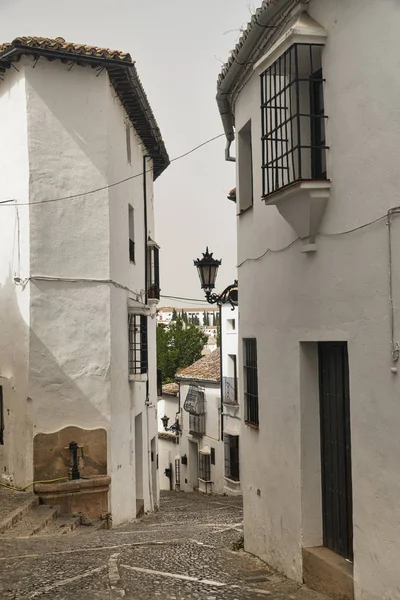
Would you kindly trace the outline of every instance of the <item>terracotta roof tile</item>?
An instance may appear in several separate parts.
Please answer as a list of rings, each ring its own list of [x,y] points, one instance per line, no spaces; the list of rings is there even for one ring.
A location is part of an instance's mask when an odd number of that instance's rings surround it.
[[[129,53],[125,53],[117,50],[112,50],[105,48],[83,44],[67,42],[61,36],[54,39],[48,38],[29,36],[24,37],[18,37],[14,39],[12,43],[7,43],[0,46],[0,53],[17,46],[21,46],[47,50],[62,51],[73,55],[88,56],[123,61],[131,63],[134,62]]]
[[[182,370],[178,372],[176,376],[177,380],[182,380],[186,379],[204,381],[220,382],[220,350],[218,347],[216,350]]]
[[[68,42],[59,37],[54,39],[30,36],[28,37],[17,37],[11,43],[0,44],[0,73],[4,72],[23,55],[32,55],[37,58],[42,56],[50,60],[58,59],[64,62],[75,61],[79,64],[85,63],[95,67],[102,67],[107,69],[110,81],[114,88],[121,102],[137,133],[152,159],[154,164],[154,178],[158,177],[169,164],[170,162],[158,125],[130,54],[110,49]]]
[[[177,395],[179,392],[179,386],[177,383],[173,382],[174,383],[163,384],[162,389],[162,393],[168,395]]]

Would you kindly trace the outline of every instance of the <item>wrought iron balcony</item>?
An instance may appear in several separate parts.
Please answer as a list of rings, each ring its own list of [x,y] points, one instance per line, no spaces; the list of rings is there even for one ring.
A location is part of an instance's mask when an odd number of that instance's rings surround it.
[[[206,415],[204,414],[197,415],[189,414],[189,433],[194,436],[201,437],[206,434]]]
[[[223,403],[231,405],[237,405],[238,403],[237,379],[233,377],[223,377]]]

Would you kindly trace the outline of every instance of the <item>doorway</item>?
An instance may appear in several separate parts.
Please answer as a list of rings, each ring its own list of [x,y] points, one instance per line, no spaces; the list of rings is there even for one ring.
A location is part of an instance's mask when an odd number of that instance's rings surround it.
[[[195,442],[189,441],[189,483],[191,487],[195,491],[198,487],[198,479],[199,475],[198,466],[198,444]]]
[[[347,342],[323,342],[318,344],[319,364],[319,385],[320,407],[321,441],[321,464],[323,527],[323,540],[324,546],[336,553],[352,561],[353,556],[352,482],[351,471],[351,440],[350,415],[349,370]]]

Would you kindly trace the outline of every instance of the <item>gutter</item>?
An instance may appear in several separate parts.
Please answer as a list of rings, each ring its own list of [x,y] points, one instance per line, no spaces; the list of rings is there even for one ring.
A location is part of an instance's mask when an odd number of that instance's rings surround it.
[[[230,147],[235,138],[234,125],[234,117],[229,100],[231,89],[243,68],[244,64],[248,62],[249,58],[261,39],[265,34],[267,25],[282,12],[284,8],[291,4],[294,0],[277,0],[266,7],[264,11],[254,17],[254,22],[247,36],[222,82],[218,85],[216,98],[218,107],[221,117],[225,134],[227,139],[227,143],[225,151],[225,160],[234,162],[236,159],[230,156]]]

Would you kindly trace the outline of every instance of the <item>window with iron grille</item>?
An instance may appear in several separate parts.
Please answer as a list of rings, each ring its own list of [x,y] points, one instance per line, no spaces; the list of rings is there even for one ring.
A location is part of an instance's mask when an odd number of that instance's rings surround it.
[[[129,374],[131,375],[147,373],[148,363],[148,346],[147,323],[147,316],[130,313],[128,317],[129,345]]]
[[[234,481],[240,481],[239,470],[239,436],[235,436],[224,434],[225,456],[225,477],[230,479]]]
[[[205,435],[206,431],[205,423],[206,419],[206,415],[204,414],[199,415],[189,414],[189,434],[196,436],[201,436]]]
[[[211,457],[209,454],[205,454],[199,453],[199,478],[207,482],[211,482]]]
[[[175,458],[175,482],[176,488],[178,488],[179,490],[180,484],[180,461],[178,457],[176,460]]]
[[[147,258],[148,262],[148,298],[155,299],[160,299],[160,288],[159,265],[159,248],[154,244],[148,245],[148,254]]]
[[[314,180],[323,180],[327,177],[326,164],[325,119],[323,93],[323,78],[321,58],[323,46],[316,44],[294,44],[265,71],[261,75],[262,160],[263,180],[263,196],[267,196],[297,181]]]
[[[245,400],[245,421],[250,424],[258,426],[259,424],[258,386],[257,359],[257,342],[255,338],[243,339],[244,347],[244,384],[245,388],[244,392]]]

